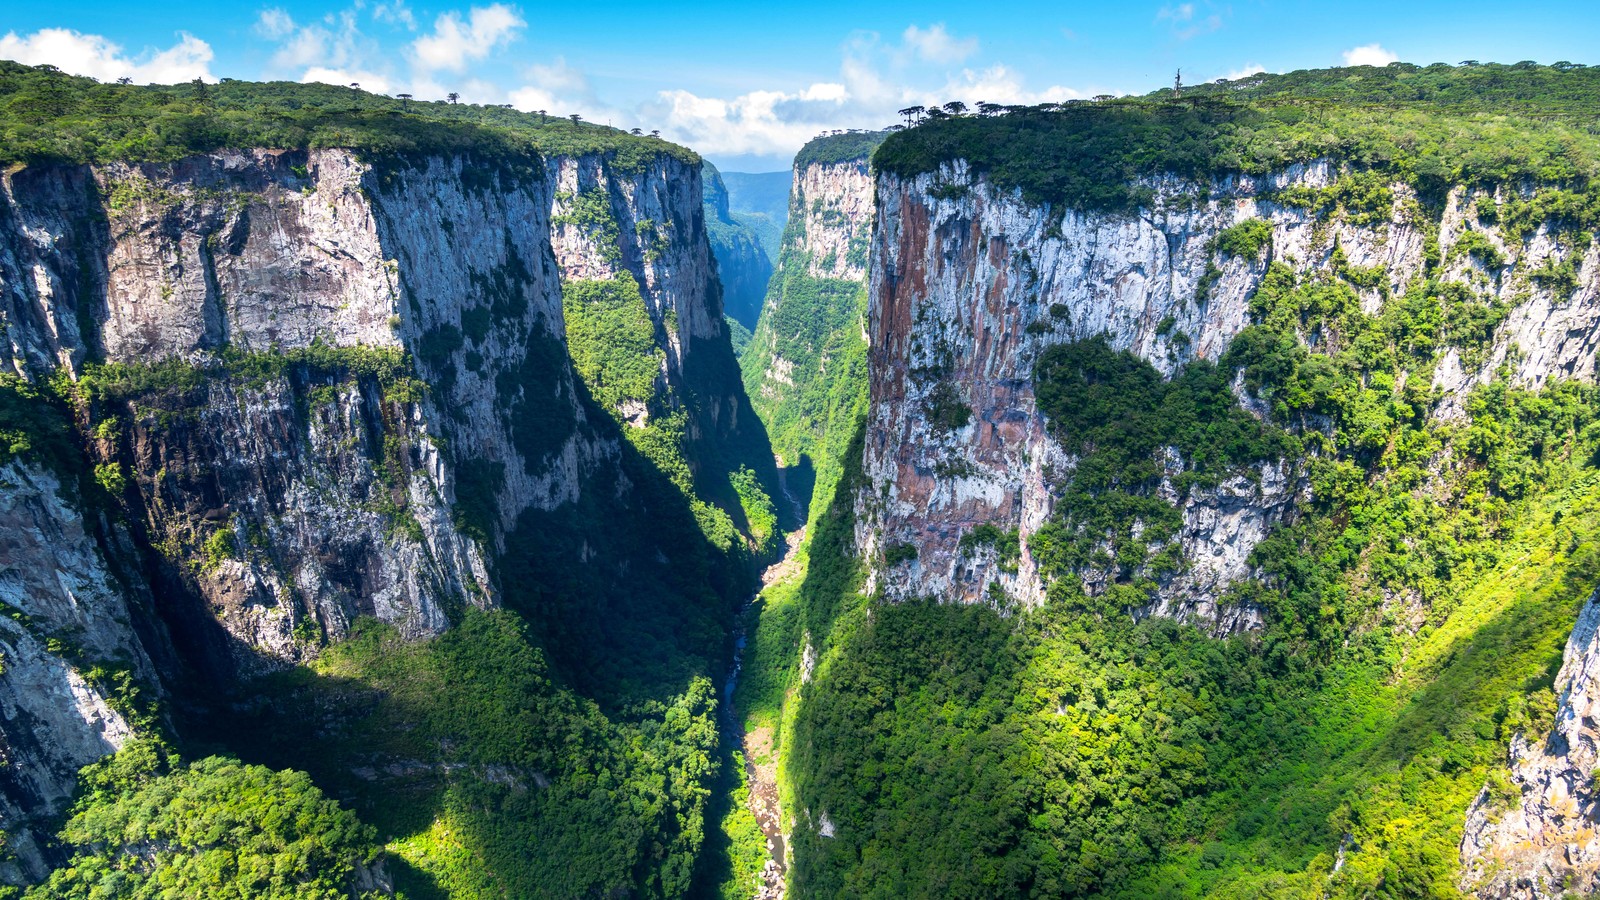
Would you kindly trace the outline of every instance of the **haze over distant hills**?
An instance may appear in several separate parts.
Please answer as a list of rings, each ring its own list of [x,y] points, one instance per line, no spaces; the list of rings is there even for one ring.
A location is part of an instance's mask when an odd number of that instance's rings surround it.
[[[787,171],[758,173],[722,172],[722,179],[728,191],[730,210],[736,219],[742,221],[755,231],[770,259],[777,261],[782,232],[787,222],[789,195],[793,174]]]

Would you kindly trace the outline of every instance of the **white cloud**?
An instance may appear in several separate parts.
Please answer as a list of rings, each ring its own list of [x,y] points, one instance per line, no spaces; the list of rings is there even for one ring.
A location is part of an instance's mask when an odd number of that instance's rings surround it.
[[[1157,12],[1157,21],[1165,20],[1180,23],[1191,21],[1194,17],[1195,9],[1193,3],[1185,3],[1175,6],[1164,6]]]
[[[362,90],[374,93],[387,94],[394,85],[389,79],[380,74],[369,71],[350,69],[341,69],[322,67],[310,67],[301,77],[301,83],[320,83],[343,86],[358,84]]]
[[[1156,23],[1167,23],[1174,38],[1180,41],[1185,41],[1197,36],[1219,30],[1223,27],[1224,19],[1221,13],[1210,11],[1204,14],[1191,1],[1175,5],[1165,5],[1157,12]],[[1211,3],[1206,3],[1207,9],[1211,10]]]
[[[1257,63],[1250,63],[1241,68],[1232,71],[1221,77],[1225,80],[1230,81],[1237,81],[1266,71],[1265,67]]]
[[[883,45],[875,35],[860,34],[845,45],[839,81],[817,82],[795,90],[759,90],[729,98],[701,96],[685,90],[660,91],[659,100],[638,110],[646,128],[660,128],[665,136],[709,154],[786,157],[819,132],[844,128],[880,128],[898,121],[897,109],[912,105],[935,106],[956,99],[971,105],[981,101],[1006,105],[1026,105],[1084,97],[1087,93],[1058,85],[1032,91],[1017,72],[1004,65],[962,69],[914,79],[896,69],[903,61],[903,47]]]
[[[508,94],[507,99],[516,108],[523,111],[545,111],[554,116],[566,116],[576,113],[588,121],[621,124],[633,121],[637,117],[601,103],[584,72],[568,64],[563,58],[558,58],[549,65],[539,64],[528,67],[523,74],[526,83]]]
[[[214,55],[208,43],[180,31],[178,43],[164,50],[149,50],[137,57],[126,57],[121,47],[103,36],[47,27],[23,38],[10,31],[0,38],[0,58],[10,59],[28,65],[53,65],[66,72],[107,81],[128,77],[139,83],[177,83],[202,78],[213,80],[209,67]]]
[[[403,0],[391,3],[379,3],[372,8],[372,16],[375,21],[399,25],[414,32],[417,27],[415,16]]]
[[[933,98],[962,99],[970,103],[985,102],[1003,105],[1029,105],[1083,98],[1088,95],[1076,90],[1060,86],[1052,86],[1040,91],[1027,91],[1020,76],[1004,65],[995,65],[980,71],[965,70],[957,77],[953,78],[937,93],[928,95],[927,105],[943,102]]]
[[[362,33],[356,8],[327,14],[320,21],[302,26],[296,24],[287,16],[268,18],[268,12],[263,14],[256,27],[257,34],[265,34],[269,28],[274,30],[278,49],[270,60],[270,69],[282,73],[310,68],[327,69],[375,69],[370,61],[382,58],[378,43]]]
[[[296,26],[290,14],[281,8],[270,8],[261,11],[253,30],[258,35],[269,40],[278,41],[293,33]]]
[[[1397,55],[1387,50],[1377,43],[1373,43],[1348,50],[1343,53],[1344,62],[1346,66],[1385,66],[1400,59]]]
[[[465,22],[458,13],[451,12],[440,15],[436,20],[433,33],[417,39],[411,46],[418,68],[430,71],[441,69],[461,73],[469,60],[481,60],[497,47],[514,39],[517,31],[527,24],[511,7],[497,3],[486,7],[472,7]]]
[[[908,50],[922,61],[940,64],[956,64],[964,61],[978,51],[978,38],[957,39],[950,35],[942,22],[925,29],[911,24],[903,34],[903,40]]]

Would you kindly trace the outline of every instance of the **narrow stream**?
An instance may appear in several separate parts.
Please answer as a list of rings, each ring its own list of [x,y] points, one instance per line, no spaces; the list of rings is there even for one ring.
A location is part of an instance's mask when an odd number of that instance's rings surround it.
[[[744,755],[750,808],[766,840],[768,856],[761,873],[761,885],[754,900],[783,900],[786,869],[785,839],[781,825],[776,778],[776,761],[770,743],[772,735],[766,735],[764,740],[757,740],[745,732],[733,702],[748,638],[745,625],[749,611],[759,598],[759,590],[741,608],[734,625],[734,651],[732,663],[723,687],[722,710],[724,725],[738,740]],[[763,589],[789,572],[806,535],[803,527],[787,536],[787,548],[784,557],[763,570],[761,580]],[[780,467],[780,486],[786,499],[791,503],[799,520],[804,521],[804,508],[789,492]],[[757,758],[769,758],[767,765],[757,765]]]

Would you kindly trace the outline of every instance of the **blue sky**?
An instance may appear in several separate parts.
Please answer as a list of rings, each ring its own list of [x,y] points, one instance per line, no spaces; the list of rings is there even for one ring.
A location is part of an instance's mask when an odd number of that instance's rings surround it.
[[[217,3],[87,0],[61,5],[9,1],[0,41],[0,56],[108,79],[127,75],[139,82],[230,78],[358,82],[368,89],[434,99],[455,91],[468,101],[503,103],[651,130],[693,147],[729,171],[781,170],[801,143],[823,129],[890,125],[897,107],[953,100],[1017,103],[1150,90],[1169,83],[1180,66],[1187,81],[1351,63],[1558,60],[1600,64],[1600,22],[1590,3],[1267,2],[1044,3],[996,2],[847,3],[830,0],[761,7],[721,0],[691,4],[623,1],[562,3],[378,0]]]

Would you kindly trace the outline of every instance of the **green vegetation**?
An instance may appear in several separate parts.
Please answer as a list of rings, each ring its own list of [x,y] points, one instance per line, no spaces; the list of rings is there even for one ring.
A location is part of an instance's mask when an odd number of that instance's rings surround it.
[[[186,392],[202,387],[212,378],[230,378],[257,389],[270,380],[283,379],[298,371],[315,378],[339,377],[368,378],[375,380],[386,396],[396,402],[416,402],[427,388],[414,374],[410,360],[402,350],[393,347],[333,346],[318,339],[305,348],[248,351],[229,346],[197,365],[172,356],[154,363],[124,363],[88,364],[76,385],[77,394],[89,401],[117,402],[155,393]]]
[[[1435,419],[1434,367],[1451,347],[1478,362],[1509,309],[1468,283],[1442,282],[1437,218],[1446,185],[1537,184],[1538,210],[1516,190],[1477,204],[1478,223],[1513,244],[1548,222],[1561,250],[1536,270],[1512,271],[1492,240],[1469,230],[1449,253],[1563,298],[1576,288],[1575,248],[1591,247],[1596,138],[1573,114],[1594,105],[1599,74],[1531,67],[1393,68],[1251,79],[1253,85],[1332,83],[1327,100],[1306,101],[1245,87],[1235,100],[1149,98],[1016,112],[997,118],[945,117],[889,138],[875,162],[909,176],[959,155],[1032,201],[1121,210],[1147,201],[1132,179],[1167,171],[1194,176],[1257,171],[1327,155],[1343,168],[1328,189],[1280,191],[1272,200],[1371,225],[1409,217],[1429,242],[1427,271],[1397,291],[1382,269],[1354,267],[1336,243],[1325,268],[1304,275],[1274,261],[1250,301],[1251,321],[1216,364],[1193,361],[1168,378],[1098,338],[1048,349],[1035,361],[1035,392],[1049,429],[1078,460],[1050,477],[1055,513],[1025,544],[1047,578],[1046,604],[1025,612],[916,603],[882,604],[859,596],[859,565],[825,516],[809,549],[805,581],[765,594],[740,708],[780,723],[798,895],[840,897],[1455,897],[1463,813],[1485,784],[1503,783],[1505,748],[1515,735],[1547,732],[1555,703],[1550,687],[1578,607],[1600,581],[1600,391],[1559,378],[1533,387],[1513,385],[1508,369],[1470,395],[1464,420]],[[1172,540],[1181,521],[1172,499],[1281,459],[1311,494],[1252,554],[1259,576],[1234,585],[1222,601],[1262,615],[1262,630],[1221,639],[1186,624],[1128,616],[1185,570]],[[1213,252],[1261,260],[1271,230],[1247,221],[1219,237]],[[1012,535],[983,523],[963,535],[962,552],[1010,557]],[[1451,97],[1443,111],[1398,93],[1405,84]],[[1234,379],[1268,411],[1264,422],[1239,406]],[[1417,188],[1422,203],[1398,204],[1392,180]],[[801,646],[817,660],[809,685],[797,677]],[[909,544],[885,546],[888,567],[915,556]],[[835,495],[848,501],[861,486],[854,473]]]
[[[742,358],[752,339],[753,333],[737,320],[725,315],[724,320],[728,327],[730,335],[730,342],[736,358]]]
[[[747,532],[754,543],[764,552],[774,549],[773,545],[779,536],[777,514],[772,500],[761,484],[757,473],[745,466],[730,475],[730,480],[739,498],[747,526]]]
[[[1469,256],[1487,269],[1496,270],[1504,267],[1506,262],[1499,250],[1483,233],[1476,231],[1467,231],[1461,235],[1451,247],[1451,253]]]
[[[95,900],[112,897],[131,898],[205,897],[232,900],[340,900],[352,897],[358,869],[378,855],[371,830],[323,794],[302,771],[275,771],[222,757],[210,757],[186,766],[155,740],[139,739],[80,773],[80,795],[60,836],[75,853],[67,865],[55,871],[47,882],[23,893],[27,900]],[[362,892],[359,896],[377,898],[377,892]]]
[[[794,888],[808,897],[1257,896],[1290,897],[1451,896],[1463,810],[1498,765],[1513,733],[1548,728],[1549,685],[1577,608],[1600,576],[1600,475],[1590,462],[1600,442],[1592,389],[1562,382],[1539,394],[1495,384],[1473,397],[1470,424],[1456,430],[1397,419],[1393,448],[1363,464],[1355,444],[1312,457],[1319,501],[1303,522],[1280,532],[1257,554],[1268,575],[1235,597],[1270,609],[1265,632],[1220,640],[1167,620],[1132,621],[1120,610],[1085,605],[1076,577],[1058,576],[1045,607],[1008,620],[985,608],[914,604],[878,605],[862,618],[852,581],[807,584],[772,625],[803,621],[825,650],[812,683],[788,709],[792,809],[811,812],[796,824]],[[1422,493],[1417,466],[1444,441],[1463,478],[1443,496]],[[1419,596],[1424,625],[1402,627],[1380,598],[1388,591]],[[847,544],[838,558],[822,559],[813,545],[810,566],[851,570]],[[1332,875],[1332,857],[1347,833],[1346,865]],[[973,545],[1003,535],[974,529]],[[817,835],[824,814],[835,836]]]
[[[617,171],[640,171],[653,159],[665,154],[692,166],[700,164],[696,153],[659,139],[631,135],[619,129],[492,106],[405,101],[345,87],[281,82],[255,83],[227,80],[215,85],[140,86],[98,83],[91,79],[64,75],[51,69],[0,61],[0,163],[161,161],[224,148],[255,147],[291,150],[328,147],[351,148],[373,159],[465,153],[515,164],[532,156],[604,154]]]
[[[15,458],[36,459],[59,474],[68,474],[76,471],[81,463],[81,452],[74,442],[71,427],[65,411],[45,392],[14,375],[0,373],[0,465],[5,465]]]
[[[468,610],[459,626],[428,642],[405,641],[393,629],[368,619],[358,623],[348,641],[329,647],[312,666],[272,676],[258,683],[244,713],[213,728],[242,734],[230,738],[270,765],[296,764],[352,802],[362,818],[376,825],[398,887],[411,897],[567,897],[620,892],[643,897],[681,896],[687,888],[701,843],[710,780],[718,777],[713,693],[708,679],[695,677],[658,686],[659,701],[639,696],[608,711],[577,694],[554,673],[528,626],[515,613]],[[407,774],[376,779],[369,771],[400,763]]]
[[[789,470],[790,492],[813,509],[827,503],[841,474],[839,461],[857,420],[866,411],[866,347],[861,335],[866,303],[865,286],[849,280],[811,278],[799,250],[789,249],[769,288],[769,298],[749,349],[741,358],[745,387],[766,428],[773,447]]]
[[[812,165],[826,165],[855,162],[865,164],[888,135],[888,132],[847,131],[817,137],[807,142],[796,155],[794,165],[798,171]]]
[[[202,571],[214,571],[225,561],[237,558],[238,548],[231,524],[226,524],[215,532],[203,543],[201,565]]]
[[[1158,490],[1166,478],[1181,501],[1193,486],[1213,486],[1227,474],[1253,464],[1299,455],[1299,442],[1279,429],[1263,423],[1241,408],[1230,387],[1231,375],[1202,360],[1191,362],[1168,382],[1145,360],[1129,352],[1112,350],[1102,337],[1047,349],[1036,363],[1037,403],[1064,448],[1079,455],[1078,464],[1055,483],[1058,499],[1053,517],[1030,538],[1030,547],[1044,573],[1058,575],[1092,569],[1110,571],[1117,582],[1147,592],[1155,579],[1173,572],[1181,563],[1173,547],[1153,561],[1148,555],[1175,537],[1183,519],[1177,506]],[[1121,590],[1117,597],[1134,596]]]
[[[1272,236],[1271,224],[1263,219],[1256,218],[1241,222],[1227,228],[1218,234],[1213,247],[1214,251],[1224,256],[1233,256],[1253,261],[1260,257],[1261,251],[1271,246]]]
[[[633,275],[623,272],[613,279],[563,282],[562,291],[569,352],[576,369],[596,401],[609,410],[616,410],[626,403],[648,403],[653,400],[665,355],[656,344],[655,328]]]
[[[1260,174],[1295,163],[1326,157],[1353,171],[1370,171],[1414,185],[1425,197],[1440,197],[1445,185],[1530,181],[1563,188],[1573,199],[1565,205],[1577,220],[1589,221],[1600,206],[1600,141],[1589,126],[1600,94],[1600,68],[1525,65],[1417,66],[1397,64],[1382,68],[1362,67],[1252,76],[1243,83],[1186,88],[1180,99],[1168,89],[1143,97],[1004,108],[1002,116],[940,116],[890,135],[873,157],[876,168],[907,178],[936,170],[941,163],[963,158],[1003,189],[1020,189],[1026,201],[1121,212],[1149,204],[1154,194],[1137,180],[1166,173],[1200,180],[1235,173]],[[1516,128],[1506,128],[1506,116],[1515,116]]]
[[[948,381],[940,381],[929,390],[923,402],[923,412],[928,421],[935,429],[948,432],[958,430],[968,425],[972,417],[972,408],[960,395],[959,391],[954,384]]]
[[[587,240],[593,244],[602,259],[614,264],[622,260],[622,251],[620,242],[621,228],[612,210],[610,195],[602,188],[597,187],[574,195],[562,194],[557,199],[566,201],[566,210],[553,216],[551,221],[553,226],[573,226],[579,229]]]
[[[1004,531],[991,523],[983,523],[974,527],[962,536],[958,546],[965,553],[970,553],[981,548],[991,548],[994,552],[999,566],[1002,571],[1015,574],[1022,546],[1018,529]]]

